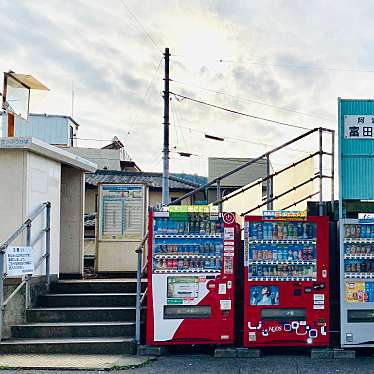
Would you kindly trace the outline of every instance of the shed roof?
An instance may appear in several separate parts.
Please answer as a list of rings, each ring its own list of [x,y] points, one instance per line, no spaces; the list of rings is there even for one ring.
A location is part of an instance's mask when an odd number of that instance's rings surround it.
[[[162,173],[146,172],[130,172],[122,171],[102,170],[98,170],[94,173],[86,174],[86,185],[96,186],[101,183],[144,183],[151,188],[158,189],[162,189]],[[170,175],[169,179],[170,181],[169,186],[171,190],[177,190],[190,191],[200,186],[199,184]]]

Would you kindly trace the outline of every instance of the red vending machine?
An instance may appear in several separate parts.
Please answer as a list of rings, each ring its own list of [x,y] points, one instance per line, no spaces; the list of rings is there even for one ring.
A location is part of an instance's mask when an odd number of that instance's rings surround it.
[[[234,213],[220,213],[213,211],[207,206],[170,206],[167,211],[150,212],[149,219],[148,285],[147,324],[146,340],[148,345],[195,344],[232,344],[234,340],[234,270],[235,258],[240,237],[240,229]]]
[[[244,279],[244,347],[294,346],[329,346],[329,283],[328,279],[329,259],[329,226],[328,217],[307,217],[306,212],[288,211],[265,211],[262,216],[245,216]]]

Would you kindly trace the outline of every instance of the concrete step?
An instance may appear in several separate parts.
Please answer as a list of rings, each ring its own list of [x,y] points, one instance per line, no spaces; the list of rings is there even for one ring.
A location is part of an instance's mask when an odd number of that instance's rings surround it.
[[[136,305],[136,293],[107,293],[79,294],[74,293],[70,294],[47,294],[38,298],[38,306],[43,307],[102,307],[109,307],[132,306]]]
[[[135,344],[134,339],[130,338],[113,337],[111,338],[81,338],[59,339],[13,339],[2,341],[0,344],[0,353],[29,353],[50,354],[63,353],[86,354],[131,354],[135,353]]]
[[[60,280],[57,282],[51,284],[50,293],[56,293],[80,294],[89,293],[136,293],[136,279],[132,278],[126,279],[100,279],[78,280]],[[147,280],[142,278],[142,291],[146,290],[147,284]]]
[[[70,322],[66,323],[39,323],[11,326],[11,334],[13,338],[62,338],[91,337],[133,337],[135,333],[135,322],[87,322],[79,323]]]
[[[135,307],[70,307],[68,308],[34,308],[26,310],[26,319],[28,323],[39,322],[37,323],[50,322],[88,322],[111,321],[135,321]]]

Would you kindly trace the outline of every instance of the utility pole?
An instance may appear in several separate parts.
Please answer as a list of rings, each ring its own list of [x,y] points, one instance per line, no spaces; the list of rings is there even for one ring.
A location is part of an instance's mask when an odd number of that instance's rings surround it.
[[[170,58],[169,48],[165,48],[164,58],[165,60],[165,66],[164,89],[163,95],[164,101],[164,120],[163,124],[164,128],[163,137],[163,164],[162,187],[162,205],[165,206],[170,202],[169,197],[169,56]]]

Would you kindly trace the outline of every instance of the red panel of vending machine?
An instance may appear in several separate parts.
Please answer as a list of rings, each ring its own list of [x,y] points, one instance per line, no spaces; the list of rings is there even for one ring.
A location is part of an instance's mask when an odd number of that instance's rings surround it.
[[[266,211],[263,216],[245,216],[244,305],[244,347],[290,346],[329,346],[329,283],[328,279],[329,259],[329,226],[328,217],[307,217],[297,213]]]
[[[240,228],[234,213],[225,213],[211,212],[208,207],[194,206],[180,206],[160,212],[150,212],[149,219],[148,283],[147,326],[146,341],[148,345],[195,344],[232,344],[234,340],[234,316],[235,258],[240,238]]]

